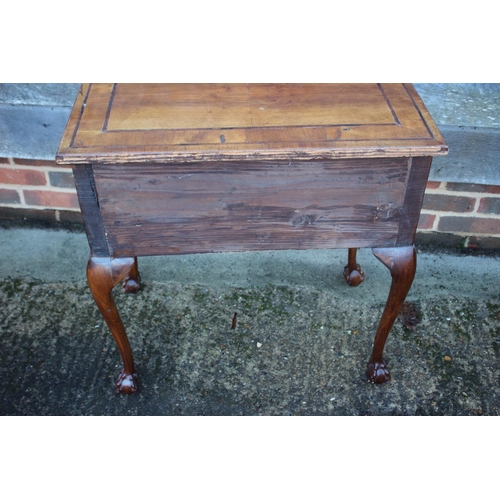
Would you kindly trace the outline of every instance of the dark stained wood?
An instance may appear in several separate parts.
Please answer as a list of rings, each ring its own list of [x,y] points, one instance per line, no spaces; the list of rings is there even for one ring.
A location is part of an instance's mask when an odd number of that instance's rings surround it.
[[[425,189],[431,166],[432,161],[432,157],[417,157],[410,159],[410,169],[408,178],[404,204],[404,209],[401,214],[400,225],[396,245],[401,246],[412,245],[414,241],[421,209],[425,193]]]
[[[136,293],[140,290],[141,279],[140,274],[138,268],[138,262],[137,257],[134,257],[134,263],[128,273],[124,277],[122,281],[122,291],[125,293]]]
[[[205,163],[182,165],[99,165],[94,171],[103,221],[112,256],[200,253],[204,252],[353,247],[391,246],[395,244],[404,200],[408,173],[408,158],[377,160],[366,159],[323,162],[226,162],[220,165]]]
[[[57,163],[74,165],[75,180],[91,252],[87,273],[90,289],[120,351],[125,366],[118,379],[117,392],[131,393],[137,391],[137,377],[127,336],[110,291],[121,281],[123,291],[135,293],[141,285],[136,256],[228,251],[330,248],[350,248],[344,276],[349,285],[358,286],[365,278],[356,260],[357,247],[372,247],[374,255],[390,269],[393,283],[379,324],[368,369],[369,381],[381,384],[391,379],[382,352],[390,330],[412,282],[417,264],[413,245],[432,157],[447,154],[447,146],[415,89],[409,84],[85,84],[78,95],[57,154]],[[231,327],[236,328],[236,312]]]
[[[348,262],[347,266],[345,266],[343,275],[348,285],[355,287],[360,285],[364,280],[364,273],[361,269],[360,265],[356,261],[357,248],[349,248],[348,253]]]
[[[109,251],[96,191],[92,166],[90,165],[74,165],[73,171],[78,198],[90,248],[93,256],[100,257],[107,257],[110,255]]]
[[[115,259],[96,257],[91,257],[87,266],[87,277],[90,289],[96,303],[109,329],[113,336],[121,355],[124,365],[118,376],[115,391],[128,394],[138,391],[137,375],[134,366],[133,357],[127,335],[112,295],[112,289],[133,272],[136,265],[136,260],[132,258],[125,259]]]
[[[383,352],[387,338],[407,294],[412,284],[416,269],[416,253],[414,245],[405,247],[385,248],[376,248],[372,249],[373,253],[390,271],[392,278],[392,282],[387,302],[375,336],[374,344],[371,358],[367,366],[367,374],[370,382],[380,384],[391,380],[389,371],[383,358]]]
[[[83,86],[74,107],[57,155],[58,163],[187,162],[209,160],[262,160],[293,159],[298,160],[389,156],[393,157],[424,156],[446,154],[447,146],[412,84],[392,84],[93,84]]]

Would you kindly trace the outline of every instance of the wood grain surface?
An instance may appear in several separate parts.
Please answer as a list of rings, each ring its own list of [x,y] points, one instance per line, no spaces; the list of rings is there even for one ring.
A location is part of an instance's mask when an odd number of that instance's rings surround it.
[[[83,220],[92,256],[99,257],[109,257],[108,243],[102,221],[92,166],[90,165],[75,165],[73,168],[73,173]]]
[[[411,209],[404,204],[411,159],[390,159],[371,159],[298,162],[247,162],[215,164],[207,163],[168,165],[100,165],[94,172],[100,207],[110,253],[113,257],[235,251],[354,247],[395,246],[401,222],[406,220],[408,212],[419,211],[419,205]]]
[[[412,84],[86,84],[81,88],[56,157],[59,163],[102,163],[222,161],[257,159],[262,160],[291,159],[295,160],[370,157],[432,156],[446,154],[447,146]]]

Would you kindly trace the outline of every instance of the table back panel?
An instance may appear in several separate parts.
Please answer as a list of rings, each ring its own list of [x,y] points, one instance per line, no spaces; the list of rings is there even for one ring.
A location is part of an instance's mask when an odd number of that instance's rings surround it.
[[[293,162],[226,162],[215,164],[206,162],[174,165],[149,164],[101,165],[94,168],[95,188],[111,256],[181,254],[226,251],[242,251],[321,248],[383,247],[407,244],[408,235],[397,239],[401,229],[412,232],[418,220],[413,221],[407,216],[420,210],[428,165],[408,158],[369,159]],[[417,196],[411,196],[406,192],[410,175],[421,178]]]

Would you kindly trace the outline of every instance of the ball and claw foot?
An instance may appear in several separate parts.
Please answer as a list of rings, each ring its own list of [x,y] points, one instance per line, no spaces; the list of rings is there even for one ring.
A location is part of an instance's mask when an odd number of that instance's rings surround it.
[[[138,377],[136,371],[132,375],[124,373],[124,369],[122,369],[118,375],[117,379],[116,388],[116,393],[131,394],[137,392],[138,388]]]
[[[369,362],[367,366],[367,375],[370,382],[376,384],[382,384],[391,380],[390,374],[385,362],[379,363]]]
[[[122,291],[125,293],[136,293],[139,291],[141,282],[140,275],[137,276],[137,279],[133,279],[128,275],[123,279],[122,284]]]
[[[356,264],[356,268],[351,271],[349,270],[349,266],[345,266],[343,275],[348,285],[353,286],[357,286],[364,281],[364,273],[361,269],[359,264]]]

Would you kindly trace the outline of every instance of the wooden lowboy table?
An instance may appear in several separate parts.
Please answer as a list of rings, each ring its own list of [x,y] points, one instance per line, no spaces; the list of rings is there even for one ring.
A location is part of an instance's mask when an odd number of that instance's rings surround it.
[[[389,268],[393,279],[388,299],[377,331],[366,374],[374,384],[391,380],[382,356],[387,336],[412,283],[416,267],[414,240],[432,157],[447,154],[447,146],[412,84],[95,84],[82,86],[57,153],[57,163],[72,165],[91,254],[86,272],[91,292],[119,348],[124,365],[117,382],[117,392],[131,393],[137,391],[137,377],[126,332],[112,297],[112,288],[122,281],[124,291],[135,292],[140,288],[137,256],[230,251],[337,248],[349,248],[344,275],[348,284],[356,286],[365,278],[356,260],[356,248],[371,247],[375,256]]]

